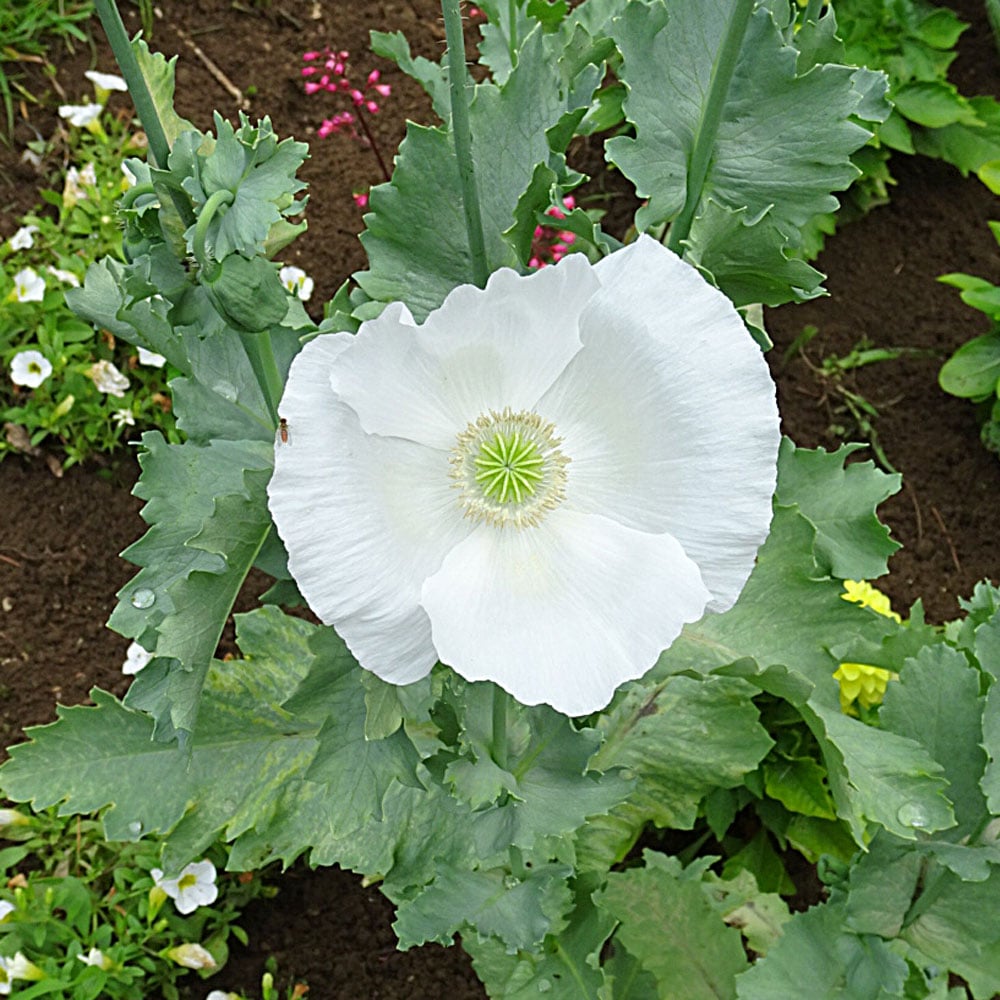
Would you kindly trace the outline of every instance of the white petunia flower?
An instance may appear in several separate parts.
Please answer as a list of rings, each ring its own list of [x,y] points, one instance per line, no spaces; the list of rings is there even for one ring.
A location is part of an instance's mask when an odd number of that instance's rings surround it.
[[[123,397],[130,384],[129,379],[117,369],[112,362],[105,360],[100,360],[90,367],[87,373],[99,391],[103,392],[116,397]]]
[[[335,333],[314,338],[294,360],[280,409],[295,434],[294,448],[279,442],[268,496],[274,521],[289,553],[289,568],[312,609],[339,632],[363,666],[389,682],[407,684],[427,675],[438,658],[470,681],[492,680],[525,704],[546,703],[572,716],[604,708],[621,682],[643,676],[686,623],[733,606],[751,571],[756,553],[769,530],[779,437],[775,390],[765,362],[732,304],[696,271],[654,240],[645,236],[594,265],[578,253],[525,277],[505,268],[492,275],[484,290],[461,285],[419,326],[398,302],[353,334]]]
[[[10,374],[11,379],[15,384],[33,389],[39,386],[51,375],[53,368],[51,364],[40,351],[32,349],[22,351],[15,355],[11,361]]]
[[[76,957],[86,965],[96,967],[104,971],[110,971],[114,966],[114,962],[98,948],[92,947],[86,956],[82,955]]]
[[[80,287],[80,280],[73,272],[50,265],[46,269],[48,273],[55,277],[59,280],[74,287]]]
[[[97,71],[85,71],[84,76],[93,84],[97,90],[107,92],[114,91],[127,92],[127,85],[125,81],[122,77],[115,74],[104,73]]]
[[[196,970],[214,969],[217,964],[213,956],[202,945],[195,943],[185,943],[169,949],[164,952],[165,956],[183,967]]]
[[[129,646],[126,653],[126,658],[122,666],[122,673],[128,675],[134,675],[146,667],[153,658],[154,654],[148,651],[138,642],[133,641]],[[130,425],[134,424],[134,419],[127,421]],[[131,411],[116,411],[120,412],[128,412],[131,417]]]
[[[302,269],[293,265],[286,265],[279,269],[279,278],[289,292],[295,295],[303,302],[310,300],[314,287],[314,280]]]
[[[66,174],[63,193],[63,201],[66,208],[73,208],[79,201],[89,199],[87,188],[95,188],[97,183],[94,163],[88,163],[81,169],[74,166],[69,167]]]
[[[45,974],[40,968],[25,957],[22,952],[18,952],[11,958],[0,956],[0,995],[10,995],[13,981],[18,979],[32,981],[37,981],[43,978]]]
[[[98,119],[103,109],[103,105],[99,103],[90,103],[82,105],[61,105],[58,109],[59,116],[66,120],[74,127],[85,127],[90,125]]]
[[[182,914],[189,914],[201,906],[208,905],[215,901],[218,895],[218,889],[215,883],[217,871],[211,861],[203,860],[188,864],[176,879],[164,879],[162,869],[152,869],[151,874],[155,884],[174,900],[176,909]]]
[[[45,281],[32,267],[25,267],[14,275],[14,288],[11,296],[19,302],[39,302],[43,300],[45,291]]]
[[[12,250],[28,249],[32,247],[34,243],[33,234],[39,232],[39,227],[34,225],[27,225],[19,228],[9,239],[9,245]]]
[[[160,368],[166,363],[166,358],[162,355],[139,346],[137,347],[139,364]]]

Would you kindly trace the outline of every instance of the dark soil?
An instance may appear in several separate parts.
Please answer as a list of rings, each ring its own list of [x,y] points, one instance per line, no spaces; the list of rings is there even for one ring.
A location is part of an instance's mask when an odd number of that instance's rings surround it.
[[[828,276],[829,298],[769,311],[766,322],[777,347],[770,353],[786,432],[800,445],[833,447],[843,440],[863,440],[842,407],[837,385],[814,370],[827,355],[843,356],[864,339],[877,346],[919,348],[933,353],[874,364],[845,376],[841,383],[880,411],[874,425],[885,457],[905,476],[905,489],[881,509],[903,548],[891,561],[891,575],[880,582],[901,612],[919,597],[933,622],[956,617],[958,601],[983,577],[1000,582],[997,499],[1000,495],[1000,461],[981,447],[971,406],[938,390],[936,372],[949,352],[987,327],[986,319],[961,303],[956,292],[934,281],[940,273],[963,270],[1000,283],[1000,255],[985,222],[1000,215],[995,197],[945,164],[896,157],[892,201],[831,239],[818,265]],[[371,125],[387,160],[403,136],[404,118],[431,121],[430,107],[419,88],[382,60],[366,55],[369,29],[403,30],[417,54],[437,58],[444,35],[434,0],[385,0],[359,6],[339,3],[231,4],[225,0],[162,0],[152,47],[178,55],[178,111],[207,129],[213,108],[234,119],[238,102],[207,66],[211,62],[242,93],[253,93],[250,115],[270,114],[278,134],[312,142],[312,157],[301,172],[310,189],[309,230],[284,256],[306,268],[317,284],[311,307],[329,298],[345,278],[366,263],[356,236],[363,224],[350,193],[382,179],[372,154],[341,135],[316,140],[315,127],[337,107],[301,93],[301,52],[326,45],[350,50],[356,78],[378,66],[394,90]],[[11,458],[0,464],[0,747],[21,741],[23,727],[52,720],[55,703],[82,703],[94,684],[121,695],[128,682],[119,672],[127,641],[103,629],[118,590],[133,572],[117,554],[145,530],[128,487],[137,473],[127,458],[117,470],[75,469],[56,480],[45,465]],[[391,907],[376,890],[362,890],[358,878],[340,871],[295,869],[283,878],[277,899],[251,905],[244,922],[252,941],[210,985],[256,993],[265,957],[277,957],[280,985],[305,980],[315,1000],[475,998],[484,995],[462,950],[429,947],[402,954],[395,950]],[[18,160],[24,141],[57,128],[52,105],[84,96],[83,69],[114,70],[109,50],[99,40],[95,51],[53,52],[58,72],[52,83],[29,64],[21,82],[41,103],[23,104],[11,147],[0,146],[0,236],[12,234],[20,215],[35,206],[41,178]],[[963,38],[953,77],[964,94],[1000,94],[996,53],[979,0],[961,0],[952,5],[974,26]],[[819,328],[802,355],[782,356],[807,324]],[[137,28],[136,7],[122,4],[130,29]]]

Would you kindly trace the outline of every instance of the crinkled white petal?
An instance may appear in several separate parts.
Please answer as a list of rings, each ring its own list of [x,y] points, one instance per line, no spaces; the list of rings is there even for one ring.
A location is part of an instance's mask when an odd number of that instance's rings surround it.
[[[699,619],[710,596],[695,565],[671,535],[643,533],[611,519],[561,508],[552,512],[538,528],[500,531],[483,524],[448,554],[439,570],[423,586],[422,603],[430,618],[433,640],[441,659],[469,680],[492,680],[525,704],[545,703],[569,715],[582,715],[604,708],[621,682],[644,675],[687,622]]]
[[[752,569],[756,551],[769,532],[780,434],[774,386],[762,356],[732,305],[691,267],[647,236],[595,266],[605,287],[591,299],[581,319],[583,348],[538,405],[539,414],[554,423],[569,458],[566,506],[604,515],[641,530],[672,533],[699,567],[713,598],[708,610],[721,611],[734,603]]]
[[[410,439],[437,448],[452,449],[457,434],[483,413],[508,407],[516,411],[531,408],[580,348],[578,321],[586,302],[599,286],[593,267],[580,255],[572,255],[555,267],[546,268],[526,277],[504,268],[492,274],[485,289],[463,284],[450,292],[442,306],[416,328],[406,309],[389,307],[376,319],[363,323],[349,352],[338,362],[334,385],[339,397],[356,411],[366,432]]]
[[[275,469],[269,488],[270,507],[277,529],[289,553],[289,568],[310,608],[326,623],[333,624],[362,665],[393,683],[408,683],[427,674],[437,659],[426,614],[418,604],[423,580],[438,569],[446,553],[472,529],[463,518],[451,479],[448,453],[406,440],[373,436],[363,432],[353,411],[337,399],[330,385],[331,372],[352,350],[353,336],[333,333],[312,340],[294,360],[279,410],[288,427],[288,443],[277,443]]]

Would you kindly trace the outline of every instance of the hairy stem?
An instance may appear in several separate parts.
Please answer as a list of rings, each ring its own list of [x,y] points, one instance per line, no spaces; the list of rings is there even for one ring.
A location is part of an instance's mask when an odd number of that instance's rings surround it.
[[[489,274],[487,265],[482,220],[471,149],[471,132],[468,102],[468,81],[466,69],[464,40],[459,0],[441,0],[446,33],[451,107],[452,131],[462,192],[463,207],[469,243],[473,280],[480,287],[485,286]]]
[[[735,6],[711,71],[708,98],[696,136],[688,167],[685,202],[681,211],[670,227],[666,246],[677,253],[681,253],[681,245],[688,236],[699,203],[714,149],[723,111],[737,60],[754,6],[755,0],[736,0]]]

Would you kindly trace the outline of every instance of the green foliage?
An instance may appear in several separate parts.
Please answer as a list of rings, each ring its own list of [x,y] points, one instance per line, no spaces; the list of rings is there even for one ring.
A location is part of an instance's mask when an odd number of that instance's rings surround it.
[[[858,173],[849,158],[871,135],[857,120],[878,121],[888,113],[880,74],[825,63],[802,75],[796,71],[797,53],[765,4],[755,14],[741,46],[731,89],[707,102],[707,78],[728,17],[727,3],[672,5],[669,18],[661,4],[641,2],[620,7],[605,0],[589,0],[569,12],[559,5],[517,4],[512,26],[507,4],[485,5],[491,22],[482,29],[481,60],[493,70],[493,80],[477,84],[472,105],[473,157],[480,186],[490,268],[526,265],[525,239],[559,190],[564,193],[584,179],[567,170],[563,154],[574,131],[593,131],[584,116],[607,96],[598,90],[607,60],[614,65],[626,119],[635,126],[635,137],[611,138],[607,155],[651,200],[635,217],[640,232],[675,220],[684,207],[694,219],[670,241],[740,305],[763,302],[773,305],[820,295],[822,275],[801,261],[802,229],[815,215],[837,207],[832,191],[847,187]],[[411,126],[401,149],[392,183],[374,188],[362,240],[370,257],[370,269],[356,276],[367,296],[380,302],[402,297],[419,321],[457,283],[471,280],[454,155],[447,129]],[[440,116],[448,117],[443,74],[434,64],[414,61],[398,36],[378,36],[379,50],[426,87]],[[709,171],[688,193],[687,166],[695,134]],[[566,223],[600,255],[606,248],[601,234],[571,218]],[[411,237],[414,231],[434,239],[434,250]],[[374,303],[355,311],[359,319],[371,314]]]
[[[70,49],[73,41],[88,42],[88,34],[79,26],[93,15],[93,0],[7,0],[0,9],[0,99],[4,104],[7,132],[12,131],[14,120],[14,91],[25,93],[16,76],[10,74],[10,65],[28,56],[50,59],[52,39],[61,40]]]
[[[659,995],[685,1000],[734,997],[734,978],[748,966],[739,931],[726,925],[709,898],[711,883],[703,883],[698,877],[705,866],[698,864],[693,873],[683,872],[676,859],[645,851],[643,867],[609,875],[606,887],[596,897],[597,907],[607,910],[618,922],[614,940],[630,952],[656,980]],[[665,936],[662,929],[670,927],[672,932]]]
[[[945,362],[939,374],[939,382],[942,388],[953,395],[970,400],[977,405],[982,426],[981,437],[983,444],[993,452],[1000,454],[1000,289],[984,279],[960,273],[943,275],[939,280],[960,289],[962,301],[990,317],[992,325],[987,333],[973,338],[963,345]],[[995,238],[1000,242],[1000,223],[990,222],[990,228]]]
[[[973,172],[990,188],[997,191],[1000,154],[1000,103],[992,96],[963,96],[947,78],[949,67],[957,55],[956,44],[967,25],[945,6],[935,6],[922,0],[837,0],[835,33],[831,17],[825,16],[815,25],[803,24],[796,43],[804,52],[819,51],[825,60],[881,70],[888,76],[893,113],[875,127],[875,138],[853,158],[863,173],[849,193],[845,212],[813,222],[808,240],[810,255],[821,248],[824,235],[833,231],[833,226],[888,200],[892,179],[888,163],[892,152],[915,153],[942,158],[966,173]]]
[[[273,894],[258,874],[248,878],[225,873],[216,880],[220,896],[212,906],[201,906],[185,917],[154,885],[153,869],[159,866],[160,843],[150,837],[123,845],[104,841],[101,822],[95,817],[57,818],[51,810],[32,814],[1,810],[0,820],[6,845],[0,856],[4,886],[0,891],[0,903],[6,911],[0,921],[0,951],[6,959],[19,954],[35,966],[30,975],[37,983],[16,986],[16,996],[44,995],[69,1000],[140,1000],[153,994],[172,1000],[179,996],[178,982],[192,974],[168,955],[169,949],[186,943],[203,946],[219,969],[226,963],[230,935],[246,944],[246,934],[235,924],[244,906],[254,898]],[[208,857],[221,867],[227,853],[221,845],[212,845]]]
[[[857,174],[848,157],[872,135],[855,120],[884,118],[886,111],[873,96],[883,84],[873,73],[837,65],[812,66],[807,74],[798,74],[796,49],[787,43],[766,5],[752,14],[739,48],[730,85],[720,94],[715,61],[732,17],[731,3],[715,2],[670,4],[628,4],[612,30],[624,60],[621,75],[628,93],[624,103],[624,115],[635,127],[635,137],[617,137],[607,142],[607,157],[635,184],[639,195],[649,199],[635,219],[640,230],[686,217],[691,220],[687,229],[669,239],[671,247],[689,239],[698,246],[698,262],[725,292],[729,290],[729,268],[744,278],[747,267],[758,267],[776,281],[783,261],[802,245],[801,230],[814,216],[834,210],[838,204],[831,192],[847,188]],[[819,275],[800,267],[791,280],[807,284],[803,298],[819,294]],[[764,224],[754,242],[729,238],[738,216],[742,225]],[[688,163],[698,154],[705,159],[706,171],[692,191]],[[760,267],[758,247],[767,247],[769,266]],[[712,230],[698,231],[702,217]],[[745,264],[737,255],[739,249],[748,255]],[[787,287],[782,301],[795,297]],[[733,221],[719,225],[725,214]]]
[[[6,794],[69,814],[102,809],[105,834],[128,843],[162,833],[162,864],[173,872],[224,838],[233,870],[299,858],[356,870],[394,901],[401,946],[461,937],[491,995],[515,998],[791,997],[804,982],[856,999],[943,995],[928,965],[965,975],[977,996],[1000,987],[994,815],[1000,795],[995,691],[1000,618],[995,590],[977,589],[962,621],[937,630],[914,608],[907,623],[844,599],[844,582],[882,574],[895,547],[875,513],[900,480],[850,458],[853,445],[831,453],[781,446],[772,529],[736,605],[688,626],[645,677],[622,687],[605,711],[573,721],[545,706],[521,706],[488,683],[468,684],[441,665],[419,682],[395,689],[363,672],[338,634],[267,605],[237,618],[238,658],[216,659],[217,640],[252,565],[275,577],[274,595],[296,596],[265,502],[274,448],[285,447],[277,410],[284,375],[302,340],[319,332],[295,298],[276,289],[273,257],[300,230],[297,170],[305,148],[245,119],[203,135],[172,113],[173,65],[139,48],[173,146],[166,166],[128,163],[138,182],[123,202],[124,258],[92,264],[72,307],[122,340],[162,353],[181,374],[172,383],[184,445],[147,433],[139,486],[149,533],[125,553],[141,570],[123,590],[111,624],[155,654],[122,702],[100,691],[13,750],[0,775]],[[886,113],[881,75],[840,64],[832,14],[804,25],[791,22],[784,4],[586,2],[490,4],[479,56],[492,75],[475,85],[471,104],[473,165],[481,188],[488,266],[526,268],[532,234],[548,206],[583,180],[565,162],[570,139],[606,112],[599,89],[611,66],[633,134],[612,139],[607,154],[648,197],[637,227],[671,228],[666,239],[744,305],[810,297],[820,276],[802,262],[814,223],[858,172],[850,160]],[[350,329],[397,298],[420,320],[471,274],[443,65],[414,60],[400,36],[380,36],[377,44],[429,89],[445,124],[409,128],[392,181],[373,190],[363,240],[370,259],[355,291],[341,290],[322,329]],[[881,671],[888,691],[858,719],[842,713],[836,673],[843,662]],[[823,864],[829,898],[791,919],[777,893],[795,890],[791,851]],[[615,245],[580,209],[563,220],[595,259]],[[631,853],[644,836],[676,852]],[[260,292],[260,308],[247,309],[246,290]]]
[[[0,442],[0,460],[9,452],[49,453],[50,461],[67,467],[94,455],[114,452],[128,438],[147,428],[159,428],[172,440],[178,439],[165,383],[170,370],[142,360],[128,344],[118,343],[113,335],[75,317],[67,302],[89,263],[106,254],[121,255],[121,233],[115,217],[116,203],[130,187],[121,169],[122,156],[136,151],[134,134],[119,119],[105,113],[92,130],[71,128],[61,143],[42,149],[46,157],[58,153],[76,164],[60,176],[60,190],[43,189],[42,198],[57,211],[56,217],[40,208],[22,218],[20,230],[0,245],[0,364],[9,372],[16,356],[26,351],[40,352],[51,371],[38,386],[20,385],[5,378],[0,383],[0,422],[11,425]],[[112,364],[122,377],[117,384],[109,382],[99,366]]]

